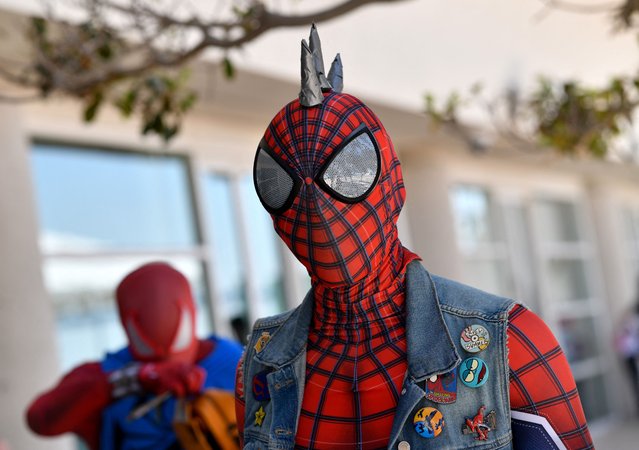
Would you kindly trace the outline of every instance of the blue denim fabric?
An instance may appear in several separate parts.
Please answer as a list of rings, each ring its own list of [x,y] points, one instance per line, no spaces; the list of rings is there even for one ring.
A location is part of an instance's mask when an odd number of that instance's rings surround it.
[[[416,261],[408,265],[406,280],[407,373],[395,415],[388,448],[396,449],[401,441],[409,443],[411,449],[512,449],[511,440],[506,332],[508,313],[515,303],[511,300],[495,296],[443,278],[431,275]],[[257,321],[245,353],[244,378],[246,408],[244,436],[245,449],[293,449],[304,390],[307,336],[313,310],[313,297],[310,291],[300,306],[286,313]],[[488,382],[479,388],[466,387],[458,378],[456,402],[451,404],[436,404],[425,398],[425,382],[432,375],[442,375],[456,369],[464,358],[476,355],[486,362],[490,371]],[[445,425],[442,433],[434,438],[423,438],[414,430],[413,419],[418,410],[425,407],[434,407],[444,415]],[[486,414],[492,410],[496,412],[497,425],[485,441],[476,440],[473,434],[463,434],[462,429],[466,418],[472,419],[481,405],[486,406]],[[478,354],[467,353],[460,345],[460,334],[465,327],[477,324],[489,330],[491,342],[487,349]],[[261,371],[268,371],[267,379],[271,401],[256,401],[251,392],[253,377]],[[255,346],[264,333],[268,333],[269,340],[258,353]],[[261,425],[254,419],[260,407],[266,413]]]

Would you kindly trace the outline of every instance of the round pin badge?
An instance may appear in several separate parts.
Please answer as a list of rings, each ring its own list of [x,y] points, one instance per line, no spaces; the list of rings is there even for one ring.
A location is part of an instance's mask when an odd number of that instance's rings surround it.
[[[486,349],[490,342],[490,336],[487,329],[481,325],[474,324],[467,327],[461,332],[460,341],[461,345],[464,350],[470,353],[478,353]]]
[[[428,438],[434,438],[441,434],[445,425],[444,417],[440,411],[431,407],[420,408],[415,415],[413,421],[415,430],[421,437]]]
[[[466,386],[473,388],[479,387],[485,384],[489,376],[489,369],[486,363],[481,358],[475,357],[470,357],[463,361],[459,367],[458,372],[459,377]]]

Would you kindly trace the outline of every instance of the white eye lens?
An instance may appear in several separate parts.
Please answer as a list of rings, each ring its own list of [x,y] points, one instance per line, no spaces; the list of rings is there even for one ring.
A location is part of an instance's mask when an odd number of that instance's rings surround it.
[[[191,344],[192,340],[192,332],[193,328],[192,323],[191,316],[186,308],[182,308],[182,311],[180,321],[179,328],[173,343],[172,348],[173,351],[181,351],[186,349]]]
[[[346,199],[354,200],[366,194],[375,182],[378,171],[378,156],[376,147],[368,133],[364,132],[356,137],[343,147],[330,163],[322,175],[322,181],[332,190]]]
[[[131,342],[130,343],[138,354],[144,356],[152,356],[154,352],[145,342],[139,334],[135,323],[130,317],[126,322],[125,326],[128,332],[129,337]]]
[[[294,184],[293,180],[283,167],[280,166],[267,152],[260,148],[256,157],[255,172],[256,189],[259,196],[265,205],[272,210],[276,210],[283,207],[292,192]]]

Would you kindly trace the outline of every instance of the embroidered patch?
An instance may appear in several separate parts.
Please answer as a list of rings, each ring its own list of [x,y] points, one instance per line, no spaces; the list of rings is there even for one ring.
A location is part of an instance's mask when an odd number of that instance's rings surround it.
[[[261,336],[258,339],[254,347],[255,351],[258,353],[260,353],[268,342],[270,341],[271,337],[269,332],[262,332]]]
[[[270,393],[268,388],[267,375],[270,371],[263,371],[258,373],[253,377],[252,388],[253,395],[256,401],[266,401],[270,400]]]
[[[421,437],[428,438],[434,438],[441,434],[445,425],[444,417],[440,411],[431,407],[425,407],[427,408],[422,408],[415,414],[413,422],[415,430]]]
[[[465,435],[472,434],[476,434],[475,440],[487,440],[489,431],[496,429],[496,414],[495,410],[490,411],[487,415],[483,416],[486,408],[483,404],[474,417],[465,419],[465,423],[462,427],[462,433]]]
[[[255,420],[254,424],[261,427],[265,418],[266,414],[262,406],[260,406],[260,408],[256,411],[255,416]]]
[[[426,381],[426,398],[436,403],[447,404],[454,403],[456,400],[457,381],[456,370],[450,372],[442,375],[432,377]]]

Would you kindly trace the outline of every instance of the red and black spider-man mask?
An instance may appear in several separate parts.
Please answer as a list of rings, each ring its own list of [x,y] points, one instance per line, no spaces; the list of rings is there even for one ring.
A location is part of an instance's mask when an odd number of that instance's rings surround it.
[[[324,76],[316,30],[313,26],[309,47],[302,41],[302,91],[299,98],[286,105],[272,120],[257,150],[254,167],[254,182],[260,200],[272,217],[276,231],[293,253],[307,269],[314,281],[333,287],[351,286],[376,273],[388,258],[391,246],[397,239],[396,222],[404,201],[405,194],[400,165],[389,137],[379,119],[359,99],[332,88]],[[338,55],[329,74],[330,83],[341,86],[341,63]]]
[[[137,361],[161,361],[166,360],[193,363],[196,359],[198,344],[195,332],[195,319],[196,309],[190,286],[184,275],[166,263],[156,262],[144,265],[127,275],[117,287],[116,294],[119,316],[128,338],[130,351]]]

